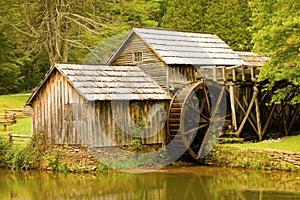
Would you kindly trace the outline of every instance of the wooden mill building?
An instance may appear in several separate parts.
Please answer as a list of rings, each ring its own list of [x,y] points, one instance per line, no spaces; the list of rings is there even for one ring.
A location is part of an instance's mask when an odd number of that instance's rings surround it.
[[[133,137],[129,132],[134,132],[136,124],[142,121],[147,125],[141,138],[144,144],[165,144],[174,141],[174,148],[187,150],[194,159],[200,159],[204,141],[212,139],[205,133],[214,130],[221,132],[229,131],[239,136],[245,128],[249,127],[261,139],[273,119],[266,117],[260,111],[264,105],[259,102],[260,92],[257,86],[253,81],[263,63],[267,59],[248,52],[234,52],[227,44],[214,34],[183,32],[160,29],[133,28],[105,65],[88,65],[58,64],[53,66],[26,103],[32,107],[33,114],[32,127],[34,133],[42,129],[54,144],[83,144],[96,147],[123,145],[130,145]]]

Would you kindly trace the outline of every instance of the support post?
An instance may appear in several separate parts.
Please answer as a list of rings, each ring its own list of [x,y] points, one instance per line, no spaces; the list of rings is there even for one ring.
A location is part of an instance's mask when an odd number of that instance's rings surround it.
[[[8,124],[6,122],[4,125],[4,131],[7,131],[8,129]]]
[[[259,138],[259,141],[262,141],[263,138],[261,137],[263,136],[262,133],[261,122],[261,118],[259,104],[258,99],[256,94],[255,102],[256,112],[257,129],[257,133]],[[254,93],[256,90],[258,94],[258,89],[255,85],[254,88]]]
[[[235,106],[234,91],[234,87],[233,83],[229,86],[230,100],[231,109],[232,123],[232,130],[235,131],[237,130],[237,124],[236,113]]]
[[[8,133],[9,139],[9,143],[12,143],[13,139],[12,133]]]

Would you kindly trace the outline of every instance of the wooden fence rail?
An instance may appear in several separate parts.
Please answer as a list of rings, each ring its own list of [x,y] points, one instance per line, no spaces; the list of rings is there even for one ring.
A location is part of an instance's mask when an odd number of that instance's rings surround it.
[[[4,127],[4,131],[8,131],[8,125],[14,124],[17,123],[17,119],[26,118],[32,117],[29,109],[25,107],[26,108],[16,109],[6,109],[4,115],[0,114],[4,117],[0,117],[0,125],[4,124],[3,125]]]
[[[8,133],[9,139],[9,143],[12,143],[13,141],[13,139],[14,137],[19,138],[25,138],[23,139],[28,138],[28,139],[32,137],[29,135],[24,135],[16,134]]]

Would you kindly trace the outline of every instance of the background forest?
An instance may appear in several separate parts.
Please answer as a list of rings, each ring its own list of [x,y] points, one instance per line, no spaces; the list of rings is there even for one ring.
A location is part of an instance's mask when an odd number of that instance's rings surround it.
[[[300,1],[296,0],[167,0],[8,0],[0,2],[0,94],[5,94],[32,91],[53,63],[83,63],[87,57],[96,47],[103,51],[111,51],[110,47],[100,44],[112,37],[114,41],[119,41],[124,34],[118,34],[130,30],[133,26],[154,27],[160,27],[181,30],[187,30],[199,32],[213,32],[226,42],[232,49],[253,51],[272,58],[266,64],[257,80],[263,82],[266,88],[274,92],[273,103],[280,103],[285,100],[291,103],[300,103],[300,57],[299,53],[300,47]]]

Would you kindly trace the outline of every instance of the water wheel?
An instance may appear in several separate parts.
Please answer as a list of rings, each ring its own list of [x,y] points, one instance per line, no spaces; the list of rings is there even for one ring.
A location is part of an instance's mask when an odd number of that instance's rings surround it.
[[[193,158],[197,160],[203,157],[204,149],[213,138],[212,134],[207,134],[207,132],[213,132],[216,126],[220,126],[221,121],[223,121],[222,117],[216,118],[218,111],[214,108],[219,108],[222,100],[223,100],[224,89],[209,89],[206,83],[202,82],[194,82],[186,85],[176,92],[172,100],[169,108],[168,119],[168,130],[174,151],[187,153]]]

